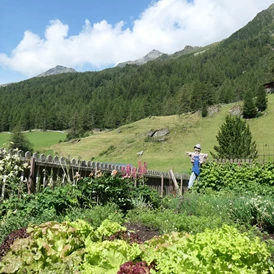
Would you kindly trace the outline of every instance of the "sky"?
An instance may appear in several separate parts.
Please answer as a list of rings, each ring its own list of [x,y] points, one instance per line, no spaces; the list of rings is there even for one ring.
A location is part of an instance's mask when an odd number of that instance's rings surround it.
[[[197,46],[205,46],[223,40],[244,26],[260,12],[268,8],[274,1],[270,0],[154,0],[50,0],[43,1],[34,0],[0,0],[0,84],[22,81],[28,79],[59,65],[73,68],[77,71],[96,71],[115,66],[119,63],[140,58],[144,56],[154,49],[167,54],[171,54],[183,49],[186,45]]]

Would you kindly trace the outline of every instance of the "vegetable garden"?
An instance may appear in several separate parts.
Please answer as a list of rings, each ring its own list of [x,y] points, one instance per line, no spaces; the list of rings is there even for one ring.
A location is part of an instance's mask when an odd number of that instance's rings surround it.
[[[99,171],[85,178],[77,178],[76,182],[61,183],[46,187],[36,194],[28,194],[26,184],[22,185],[17,176],[23,167],[15,156],[2,155],[0,159],[0,183],[2,188],[5,181],[6,197],[1,197],[0,210],[0,273],[117,273],[121,274],[142,273],[274,273],[274,243],[272,236],[274,229],[274,203],[273,199],[274,163],[238,165],[229,163],[220,164],[210,163],[204,165],[201,174],[201,181],[190,191],[181,196],[172,196],[160,197],[158,192],[141,183],[136,188],[131,177],[123,177],[115,172],[110,175],[103,174]]]

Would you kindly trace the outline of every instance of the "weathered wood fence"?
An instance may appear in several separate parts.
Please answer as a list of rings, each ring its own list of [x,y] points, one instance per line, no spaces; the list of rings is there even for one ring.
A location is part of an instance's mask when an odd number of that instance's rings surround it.
[[[21,174],[21,181],[27,182],[28,189],[29,193],[34,193],[49,185],[63,184],[69,181],[75,183],[79,177],[87,177],[97,172],[110,173],[115,170],[124,176],[130,176],[135,179],[141,178],[145,184],[157,190],[160,195],[163,196],[178,193],[178,192],[183,193],[187,188],[189,178],[189,174],[185,174],[173,173],[173,171],[167,172],[161,172],[147,169],[146,163],[138,162],[138,168],[131,165],[123,164],[104,163],[91,161],[85,161],[54,156],[27,152],[27,153],[18,152],[22,161],[26,162],[30,165],[30,169],[25,169]],[[222,163],[227,163],[227,162],[240,164],[245,163],[253,163],[253,159],[236,159],[224,160],[220,159],[213,162]]]
[[[147,169],[146,163],[138,162],[138,168],[131,165],[121,164],[104,163],[89,161],[85,161],[55,156],[33,153],[28,152],[20,155],[22,161],[29,163],[30,168],[23,171],[21,175],[21,180],[27,180],[28,184],[29,192],[34,193],[39,191],[48,185],[62,184],[68,181],[75,182],[80,177],[87,177],[97,172],[107,173],[111,174],[112,171],[115,170],[124,176],[130,176],[133,178],[141,178],[145,184],[157,190],[160,195],[163,196],[173,194],[179,190],[175,188],[179,188],[180,193],[183,193],[187,187],[189,176],[188,174],[182,174],[170,172],[161,172]]]

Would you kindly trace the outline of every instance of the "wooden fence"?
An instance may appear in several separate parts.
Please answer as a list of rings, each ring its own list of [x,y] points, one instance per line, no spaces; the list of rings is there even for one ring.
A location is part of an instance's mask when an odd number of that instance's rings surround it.
[[[171,169],[170,172],[161,172],[147,169],[146,163],[138,162],[138,168],[131,165],[106,163],[102,163],[90,161],[83,161],[61,157],[35,153],[33,154],[28,152],[24,154],[22,152],[20,156],[23,162],[29,163],[30,168],[23,171],[21,175],[21,181],[27,181],[29,193],[34,193],[39,191],[48,185],[54,185],[58,183],[64,183],[68,181],[75,182],[80,177],[87,177],[94,173],[99,172],[111,174],[114,169],[120,174],[124,176],[131,176],[137,183],[137,177],[145,184],[157,190],[161,196],[169,195],[179,191],[182,193],[186,190],[189,178],[188,174],[173,173]]]
[[[61,157],[41,154],[36,153],[32,154],[29,152],[25,153],[19,152],[20,157],[23,162],[27,162],[31,167],[21,172],[21,181],[27,183],[29,193],[34,193],[39,191],[48,185],[62,184],[68,181],[75,183],[79,177],[88,177],[92,173],[100,172],[109,174],[114,170],[124,176],[131,176],[137,183],[137,178],[141,179],[144,183],[152,188],[156,189],[161,196],[169,195],[178,192],[183,193],[187,188],[189,178],[189,174],[183,174],[175,173],[171,170],[168,172],[161,172],[147,169],[146,163],[138,162],[138,168],[131,165],[95,162],[91,161],[83,161]],[[221,163],[225,163],[227,162],[240,164],[245,163],[253,163],[253,159],[236,159],[224,160],[220,159],[213,162]],[[262,158],[259,162],[265,162]]]

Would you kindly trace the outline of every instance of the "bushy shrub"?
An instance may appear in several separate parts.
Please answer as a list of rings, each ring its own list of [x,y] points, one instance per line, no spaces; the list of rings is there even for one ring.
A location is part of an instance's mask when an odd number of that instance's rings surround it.
[[[218,191],[224,189],[235,189],[235,192],[251,192],[259,194],[274,194],[273,186],[274,184],[274,164],[272,160],[263,164],[257,163],[258,162],[241,164],[227,162],[220,164],[213,162],[205,163],[202,168],[200,176],[200,181],[196,184],[195,188],[201,191],[207,188],[210,188]]]
[[[81,197],[79,197],[80,207],[90,207],[96,205],[105,205],[109,203],[114,203],[118,205],[120,209],[127,210],[132,207],[131,200],[132,195],[131,192],[134,187],[133,180],[129,178],[123,178],[120,176],[110,176],[102,173],[98,173],[93,177],[88,177],[81,179],[77,182],[77,187],[81,192]]]
[[[34,194],[28,194],[21,197],[14,196],[0,204],[1,217],[10,212],[17,212],[23,215],[35,217],[36,216],[42,215],[44,211],[49,210],[54,212],[58,215],[65,214],[66,210],[74,206],[78,206],[78,201],[77,197],[81,193],[70,184],[68,184],[58,187],[56,187],[53,189],[49,187],[44,188],[40,193]]]
[[[132,195],[133,199],[136,198],[140,198],[144,203],[153,208],[157,208],[161,205],[162,199],[159,194],[158,191],[152,188],[147,185],[139,185],[139,186],[132,189]]]

